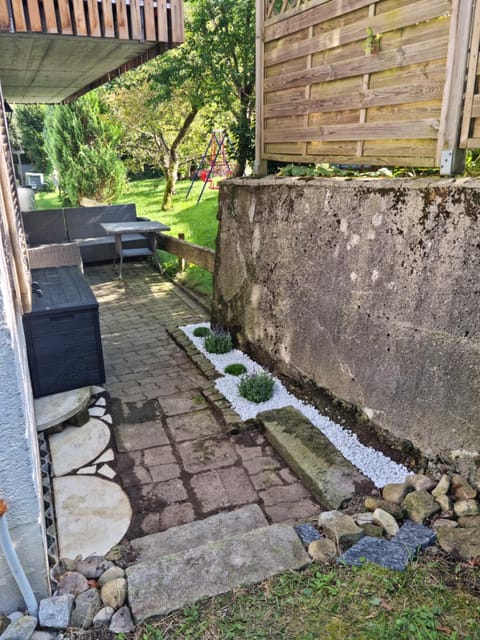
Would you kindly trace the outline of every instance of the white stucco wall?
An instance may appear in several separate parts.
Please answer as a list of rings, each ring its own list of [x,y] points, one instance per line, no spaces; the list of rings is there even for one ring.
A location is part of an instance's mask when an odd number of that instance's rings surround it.
[[[14,308],[3,247],[0,241],[0,497],[8,503],[7,520],[17,552],[37,597],[46,597],[49,593],[46,546],[37,434],[34,418],[33,399],[31,394],[27,360],[21,316]],[[25,606],[13,579],[0,548],[0,613],[7,613]]]

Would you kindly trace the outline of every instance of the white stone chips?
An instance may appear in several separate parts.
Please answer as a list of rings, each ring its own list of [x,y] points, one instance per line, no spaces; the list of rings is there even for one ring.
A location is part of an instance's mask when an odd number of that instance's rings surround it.
[[[246,355],[237,349],[225,354],[212,354],[207,352],[203,345],[203,339],[193,335],[194,329],[199,326],[209,327],[209,323],[202,323],[184,326],[180,328],[184,333],[216,368],[218,372],[224,376],[215,381],[216,388],[226,397],[243,420],[253,419],[260,412],[288,406],[293,406],[303,413],[332,443],[341,453],[378,487],[382,487],[386,484],[396,482],[403,482],[409,473],[408,469],[404,466],[396,463],[382,453],[371,448],[361,443],[355,434],[322,415],[313,407],[303,402],[287,391],[283,385],[276,378],[273,397],[267,402],[256,404],[249,401],[239,395],[238,390],[239,377],[224,374],[224,367],[232,363],[241,363],[245,365],[248,373],[257,372],[263,370]]]

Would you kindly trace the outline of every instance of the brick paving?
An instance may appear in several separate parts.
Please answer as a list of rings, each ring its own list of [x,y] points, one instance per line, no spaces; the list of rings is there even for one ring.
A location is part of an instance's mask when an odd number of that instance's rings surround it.
[[[145,263],[126,263],[123,270],[123,281],[113,278],[111,265],[87,267],[86,274],[100,305],[100,320],[106,370],[106,388],[110,395],[113,420],[113,435],[119,481],[130,498],[134,514],[127,538],[139,537],[247,504],[258,503],[270,522],[297,522],[316,517],[320,510],[308,491],[277,455],[258,430],[251,428],[230,436],[218,407],[229,407],[212,388],[212,383],[168,334],[166,327],[207,320],[207,314],[176,286],[165,280]]]

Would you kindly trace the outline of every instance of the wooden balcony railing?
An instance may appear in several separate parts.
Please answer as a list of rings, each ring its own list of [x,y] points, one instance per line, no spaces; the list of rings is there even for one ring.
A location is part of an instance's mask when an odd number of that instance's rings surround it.
[[[167,43],[171,45],[183,42],[183,0],[86,0],[0,0],[0,31],[8,31],[12,33],[36,33],[111,38],[134,41]]]

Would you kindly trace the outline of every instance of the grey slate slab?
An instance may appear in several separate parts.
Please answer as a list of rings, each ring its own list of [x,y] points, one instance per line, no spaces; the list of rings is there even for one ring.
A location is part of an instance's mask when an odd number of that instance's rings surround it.
[[[297,534],[304,545],[304,546],[308,547],[309,544],[315,540],[319,539],[322,537],[319,531],[312,525],[307,523],[308,524],[298,524],[293,526]]]
[[[410,557],[414,557],[421,551],[435,542],[436,536],[435,532],[431,529],[425,526],[410,520],[406,520],[402,525],[396,535],[392,538],[391,542],[400,545],[406,550]]]
[[[374,487],[373,483],[356,469],[312,423],[299,411],[293,407],[287,407],[280,409],[262,412],[257,415],[257,421],[263,425],[267,439],[296,473],[324,508],[337,509],[347,500],[357,493],[369,493]]]
[[[202,520],[171,528],[165,531],[132,540],[131,546],[139,561],[155,560],[163,556],[177,553],[231,536],[247,532],[259,528],[266,527],[268,523],[258,504],[251,504],[233,511],[221,513]]]
[[[0,640],[29,640],[33,634],[37,625],[37,618],[32,616],[26,615],[16,619],[9,625],[0,637]]]
[[[129,602],[136,623],[151,616],[163,615],[203,598],[227,592],[244,584],[252,584],[283,571],[298,569],[309,564],[310,559],[293,528],[285,525],[272,525],[179,553],[167,556],[154,561],[148,561],[130,566],[127,571]]]
[[[350,566],[360,566],[366,562],[374,563],[386,568],[402,571],[407,567],[410,557],[410,553],[400,545],[384,539],[366,536],[337,558],[337,562],[346,564]]]

